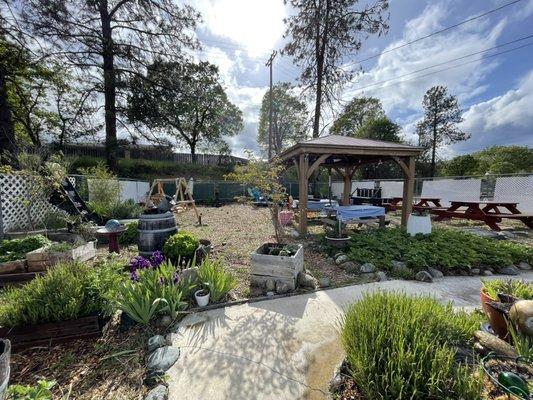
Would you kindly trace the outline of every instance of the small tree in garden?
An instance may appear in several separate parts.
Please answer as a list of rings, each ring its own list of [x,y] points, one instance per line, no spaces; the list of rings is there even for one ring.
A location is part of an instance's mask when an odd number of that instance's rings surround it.
[[[116,175],[109,171],[107,167],[101,163],[96,166],[85,168],[80,170],[86,179],[90,195],[89,207],[92,211],[101,216],[109,216],[112,210],[120,201],[120,184]]]
[[[263,195],[268,197],[270,201],[269,206],[276,239],[280,244],[283,240],[283,231],[278,219],[278,214],[280,210],[280,204],[285,198],[285,188],[279,180],[284,168],[277,158],[269,162],[258,159],[251,151],[247,151],[246,156],[249,160],[247,164],[235,166],[235,171],[224,176],[225,179],[237,182],[257,188]]]

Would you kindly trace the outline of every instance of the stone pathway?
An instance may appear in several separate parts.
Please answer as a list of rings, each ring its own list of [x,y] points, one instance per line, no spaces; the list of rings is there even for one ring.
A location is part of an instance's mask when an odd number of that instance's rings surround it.
[[[172,334],[172,346],[180,348],[181,354],[177,362],[168,371],[170,400],[219,400],[274,399],[279,400],[310,399],[329,399],[327,387],[335,367],[344,358],[337,334],[343,307],[360,299],[365,291],[382,290],[398,290],[415,295],[431,295],[443,302],[453,301],[454,306],[472,308],[479,306],[479,289],[481,285],[479,277],[447,277],[430,284],[412,281],[388,281],[333,289],[295,296],[224,308],[190,315],[183,320],[178,331]],[[520,274],[520,279],[533,280],[533,271]]]

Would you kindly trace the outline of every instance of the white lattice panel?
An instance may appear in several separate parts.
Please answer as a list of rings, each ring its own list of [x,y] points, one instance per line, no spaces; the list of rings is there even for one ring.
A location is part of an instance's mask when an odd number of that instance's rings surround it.
[[[0,174],[1,207],[3,228],[5,232],[22,229],[30,229],[30,221],[28,217],[28,212],[23,202],[27,195],[27,179],[23,176],[12,174]],[[31,216],[34,224],[41,223],[47,212],[56,209],[44,197],[34,200],[31,209]]]
[[[442,206],[449,206],[451,201],[479,201],[481,194],[481,179],[436,179],[435,181],[427,180],[423,182],[421,197],[432,198],[440,198]]]
[[[497,201],[518,202],[518,209],[523,213],[533,213],[533,175],[523,176],[501,177],[496,178],[494,194],[494,200]]]

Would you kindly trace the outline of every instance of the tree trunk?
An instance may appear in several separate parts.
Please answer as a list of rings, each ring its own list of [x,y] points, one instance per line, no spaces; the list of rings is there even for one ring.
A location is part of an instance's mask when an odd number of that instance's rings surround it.
[[[15,153],[16,151],[16,147],[12,115],[11,109],[8,102],[7,95],[6,75],[4,70],[0,67],[0,154],[5,151]]]
[[[196,146],[196,142],[190,142],[189,146],[190,146],[191,155],[192,163],[196,164],[197,162]]]
[[[319,137],[320,117],[321,110],[322,94],[322,73],[319,69],[317,76],[316,100],[315,105],[315,110],[313,126],[313,138]]]
[[[103,42],[103,57],[105,118],[106,140],[105,149],[107,165],[110,170],[114,172],[118,171],[117,153],[118,153],[117,133],[116,118],[116,87],[114,65],[113,43],[111,25],[111,18],[107,9],[107,1],[102,1],[100,8],[100,14],[102,26]]]
[[[433,129],[432,151],[431,165],[430,176],[433,178],[435,175],[435,168],[436,150],[437,134],[436,130],[436,126],[434,126]]]

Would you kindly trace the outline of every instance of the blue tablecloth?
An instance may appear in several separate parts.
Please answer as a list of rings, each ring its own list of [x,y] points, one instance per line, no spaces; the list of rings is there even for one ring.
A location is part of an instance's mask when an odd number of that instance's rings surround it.
[[[385,216],[385,208],[376,206],[364,205],[352,205],[350,206],[338,206],[332,208],[336,211],[337,217],[340,221],[344,222],[356,219]]]

